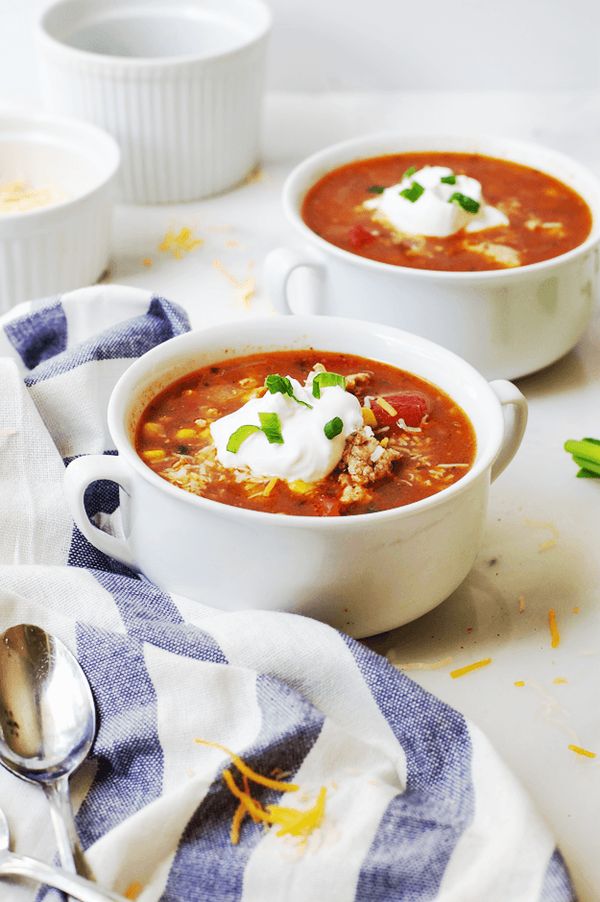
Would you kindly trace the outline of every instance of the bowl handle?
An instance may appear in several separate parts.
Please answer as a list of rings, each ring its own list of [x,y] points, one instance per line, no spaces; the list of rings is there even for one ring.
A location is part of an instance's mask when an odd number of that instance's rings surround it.
[[[118,457],[107,455],[87,455],[75,459],[66,468],[64,480],[66,499],[76,525],[87,540],[96,548],[105,554],[136,570],[140,569],[133,558],[126,541],[101,530],[91,522],[85,509],[84,500],[86,490],[94,481],[107,480],[117,483],[127,494],[131,496],[131,480],[124,464]]]
[[[263,269],[267,293],[277,312],[285,314],[294,313],[288,294],[288,288],[289,278],[296,269],[304,268],[310,271],[311,277],[304,287],[306,302],[303,312],[307,313],[318,314],[322,305],[323,292],[322,290],[326,272],[324,265],[317,259],[307,253],[303,255],[286,248],[278,248],[268,253]]]
[[[496,380],[489,383],[492,390],[497,397],[503,409],[504,421],[504,434],[502,444],[491,470],[491,479],[492,483],[499,476],[512,460],[520,445],[525,431],[528,415],[528,406],[525,397],[511,382],[504,380]],[[507,416],[506,408],[512,408],[511,415]]]

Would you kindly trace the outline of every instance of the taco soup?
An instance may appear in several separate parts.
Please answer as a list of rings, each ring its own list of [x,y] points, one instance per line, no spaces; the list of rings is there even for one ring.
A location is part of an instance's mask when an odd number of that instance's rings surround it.
[[[473,153],[441,152],[411,152],[355,160],[326,173],[307,191],[302,207],[302,218],[308,227],[326,241],[346,251],[387,264],[422,269],[463,272],[508,269],[543,261],[563,254],[583,243],[592,228],[592,213],[583,198],[559,179],[536,169],[504,159]]]
[[[474,430],[464,411],[438,387],[394,366],[358,356],[308,349],[265,353],[229,359],[195,370],[166,387],[147,405],[136,427],[135,448],[142,460],[162,478],[184,490],[225,504],[265,512],[304,516],[334,516],[370,513],[407,505],[444,490],[466,474],[474,461],[476,445]]]

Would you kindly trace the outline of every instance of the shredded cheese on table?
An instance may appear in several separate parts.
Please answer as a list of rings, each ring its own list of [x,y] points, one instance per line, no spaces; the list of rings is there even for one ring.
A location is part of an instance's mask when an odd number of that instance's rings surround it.
[[[134,881],[129,884],[125,891],[124,895],[126,899],[131,900],[136,900],[142,891],[144,886],[138,881]]]
[[[573,744],[569,744],[568,749],[581,756],[587,757],[592,759],[596,758],[596,753],[581,747]]]
[[[178,233],[170,230],[166,232],[158,248],[159,252],[171,254],[175,259],[181,259],[187,254],[193,251],[204,243],[202,239],[195,237],[191,229],[187,227],[182,227]]]
[[[556,617],[554,609],[550,609],[548,613],[548,619],[551,638],[551,648],[557,648],[560,643],[560,636],[557,625],[556,621]]]
[[[489,665],[492,661],[492,658],[486,658],[450,672],[450,676],[454,679],[461,677],[471,672]]]
[[[402,671],[427,671],[440,669],[452,663],[453,659],[452,656],[448,656],[436,661],[429,662],[423,661],[410,662],[404,663],[396,662],[393,658],[388,655],[388,658],[393,665]]]
[[[44,207],[65,200],[65,195],[57,189],[49,187],[43,187],[35,188],[23,181],[13,181],[11,182],[0,183],[0,214],[7,213],[23,212]]]
[[[525,682],[526,681],[520,680],[519,681],[515,681],[514,684],[515,687],[523,687],[526,685]]]

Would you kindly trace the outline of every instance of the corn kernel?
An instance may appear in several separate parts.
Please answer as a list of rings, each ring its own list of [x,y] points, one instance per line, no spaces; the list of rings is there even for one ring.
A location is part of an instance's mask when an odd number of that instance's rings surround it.
[[[362,407],[363,424],[373,427],[377,426],[377,420],[375,415],[372,409],[364,407]]]
[[[148,461],[156,461],[164,459],[166,456],[166,451],[162,449],[153,449],[149,450],[142,451],[143,458]]]
[[[143,424],[143,434],[149,437],[162,436],[165,434],[163,424],[149,421]]]
[[[182,440],[186,440],[193,439],[197,437],[197,433],[195,429],[191,428],[181,428],[176,431],[175,438]]]
[[[302,494],[306,494],[312,491],[315,485],[306,482],[302,480],[295,480],[288,483],[290,490],[296,493]]]

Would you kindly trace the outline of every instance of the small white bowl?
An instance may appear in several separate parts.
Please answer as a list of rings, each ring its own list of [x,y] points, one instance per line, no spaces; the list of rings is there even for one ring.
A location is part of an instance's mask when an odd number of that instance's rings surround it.
[[[46,103],[52,110],[83,118],[103,127],[117,139],[124,155],[119,187],[124,200],[138,204],[189,201],[220,192],[241,181],[258,162],[260,114],[266,45],[271,22],[270,12],[262,0],[58,0],[43,13],[38,31],[39,47]]]
[[[0,314],[17,303],[88,285],[96,281],[106,269],[108,261],[114,182],[120,157],[117,145],[109,135],[88,124],[35,113],[1,113],[0,118],[0,183],[22,181],[33,187],[50,187],[63,198],[56,202],[27,211],[0,213]]]
[[[505,138],[416,135],[393,133],[363,137],[331,146],[307,158],[292,171],[283,188],[283,205],[288,219],[306,246],[302,251],[281,248],[270,253],[264,265],[268,291],[275,306],[283,312],[295,311],[296,291],[290,305],[288,282],[295,269],[310,270],[313,278],[307,279],[301,311],[371,319],[411,331],[435,341],[465,358],[488,378],[516,378],[543,368],[563,356],[576,344],[589,322],[598,287],[600,228],[600,181],[582,165],[553,150]],[[476,153],[502,158],[541,170],[563,181],[581,195],[593,213],[592,231],[581,245],[557,257],[521,267],[480,272],[435,271],[397,266],[368,259],[334,246],[313,232],[302,220],[301,209],[306,192],[326,173],[350,161],[387,154],[415,151],[447,151]]]
[[[487,383],[470,365],[433,343],[393,328],[359,321],[327,317],[273,317],[226,324],[180,336],[156,347],[134,362],[114,388],[108,408],[108,426],[119,456],[91,455],[78,458],[66,468],[65,494],[78,528],[96,548],[140,571],[163,589],[225,609],[260,608],[295,612],[324,620],[356,636],[365,636],[393,628],[422,615],[446,598],[464,579],[476,558],[485,522],[489,484],[506,467],[519,447],[528,414],[525,398],[510,382]],[[239,508],[188,493],[161,478],[140,459],[134,448],[134,431],[144,407],[158,391],[186,373],[226,358],[263,351],[310,347],[365,356],[405,369],[441,387],[464,408],[474,427],[478,443],[475,463],[462,479],[437,494],[405,506],[374,513],[339,517],[291,516]],[[84,492],[93,481],[108,479],[121,485],[121,510],[126,538],[109,535],[92,524],[85,511]]]

